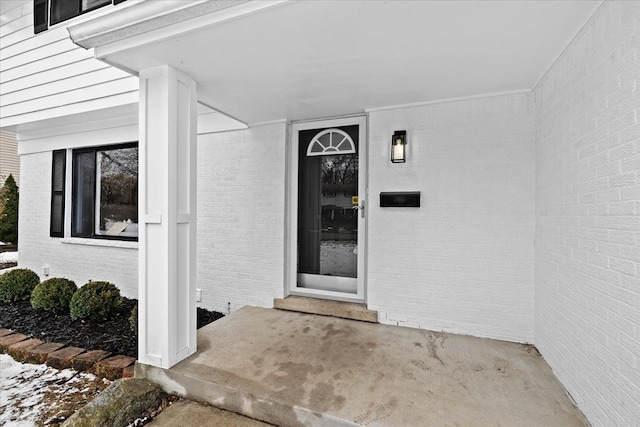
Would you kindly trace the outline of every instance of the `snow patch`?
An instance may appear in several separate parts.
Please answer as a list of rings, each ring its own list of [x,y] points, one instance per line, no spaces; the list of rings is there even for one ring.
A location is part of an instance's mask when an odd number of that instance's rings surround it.
[[[75,371],[70,369],[58,370],[45,365],[24,364],[16,361],[10,356],[6,354],[0,354],[0,425],[9,425],[19,427],[30,427],[42,422],[41,413],[46,408],[45,394],[52,393],[63,395],[75,392],[81,392],[85,389],[87,381],[93,381],[97,378],[94,375]]]
[[[18,253],[17,251],[15,252],[6,252],[0,253],[0,264],[5,263],[17,263],[18,261]]]

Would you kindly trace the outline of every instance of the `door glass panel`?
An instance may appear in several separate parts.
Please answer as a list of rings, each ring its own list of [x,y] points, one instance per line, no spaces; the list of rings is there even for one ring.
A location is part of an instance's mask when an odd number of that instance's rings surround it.
[[[328,155],[308,154],[307,146],[322,129],[300,131],[298,203],[298,276],[317,275],[326,277],[325,286],[321,276],[305,283],[299,283],[299,286],[341,291],[333,278],[339,277],[350,278],[357,278],[358,241],[357,237],[358,221],[358,155],[357,151],[358,125],[339,128],[350,136],[356,147],[355,153],[341,154],[332,154],[339,150],[327,151]],[[349,292],[353,290],[342,289]]]

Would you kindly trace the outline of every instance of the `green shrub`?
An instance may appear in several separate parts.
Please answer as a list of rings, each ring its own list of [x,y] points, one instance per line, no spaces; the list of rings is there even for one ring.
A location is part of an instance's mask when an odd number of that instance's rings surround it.
[[[98,282],[90,282],[81,287],[74,293],[70,303],[70,315],[73,320],[82,319],[98,319],[108,317],[120,307],[122,300],[119,289],[114,285],[108,282],[96,281]]]
[[[5,302],[11,302],[25,300],[29,299],[33,290],[40,282],[39,276],[31,270],[27,269],[16,269],[0,275],[0,301]]]
[[[129,318],[130,327],[133,332],[137,334],[138,330],[138,303],[136,303],[131,312],[131,314]]]
[[[3,187],[0,188],[0,241],[16,243],[18,242],[18,219],[19,197],[19,190],[15,181],[14,177],[10,174],[6,180]]]
[[[73,281],[63,278],[51,278],[37,285],[32,292],[30,301],[33,308],[39,310],[63,312],[69,310],[69,305],[73,295],[77,289],[76,285]]]

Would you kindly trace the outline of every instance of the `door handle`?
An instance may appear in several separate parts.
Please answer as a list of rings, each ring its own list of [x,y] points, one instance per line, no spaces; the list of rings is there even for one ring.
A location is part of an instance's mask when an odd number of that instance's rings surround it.
[[[359,205],[358,207],[360,211],[362,219],[363,218],[365,217],[365,201],[363,200],[361,200]]]

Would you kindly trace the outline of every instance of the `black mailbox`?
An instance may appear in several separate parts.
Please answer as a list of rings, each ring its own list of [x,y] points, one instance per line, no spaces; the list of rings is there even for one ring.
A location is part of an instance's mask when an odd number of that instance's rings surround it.
[[[420,207],[420,192],[380,192],[380,207]]]

